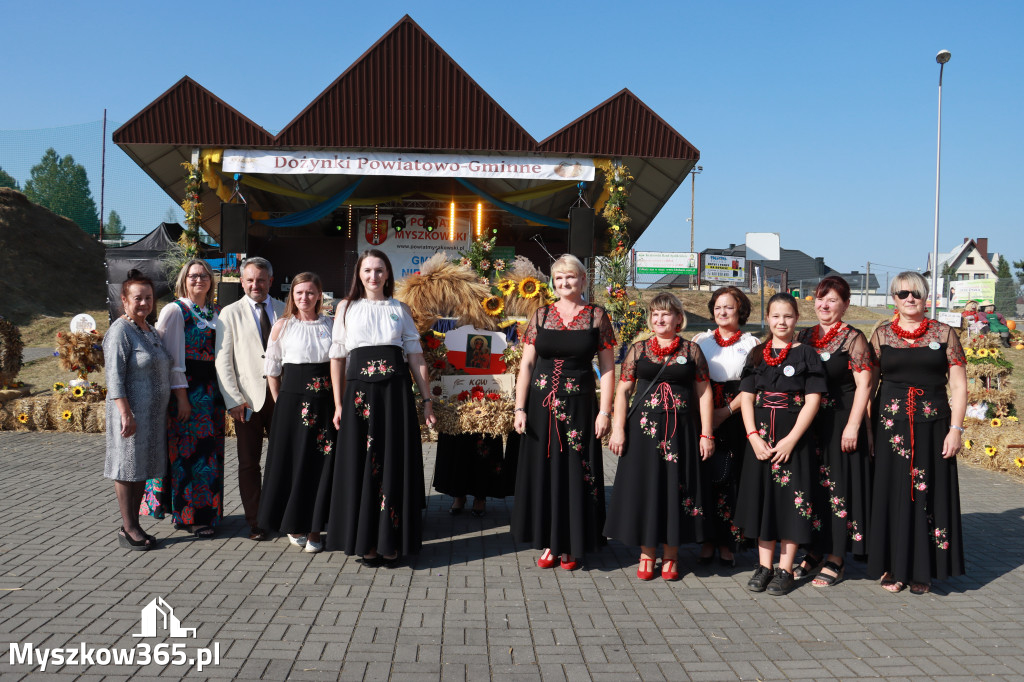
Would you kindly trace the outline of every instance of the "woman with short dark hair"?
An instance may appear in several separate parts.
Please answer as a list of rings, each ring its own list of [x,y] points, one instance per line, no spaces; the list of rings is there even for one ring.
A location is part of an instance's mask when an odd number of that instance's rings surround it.
[[[147,479],[164,477],[167,463],[166,414],[170,390],[171,358],[164,348],[159,335],[145,320],[154,307],[154,289],[152,281],[138,270],[132,269],[122,285],[123,315],[112,322],[103,340],[107,392],[106,411],[106,455],[104,476],[113,480],[123,523],[117,534],[120,547],[143,552],[155,546],[156,538],[145,533],[139,523],[139,513]]]

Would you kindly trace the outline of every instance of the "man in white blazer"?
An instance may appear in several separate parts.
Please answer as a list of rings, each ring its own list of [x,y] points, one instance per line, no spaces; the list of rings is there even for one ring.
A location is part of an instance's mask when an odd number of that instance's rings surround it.
[[[265,350],[272,326],[284,311],[284,304],[268,297],[273,277],[272,265],[264,258],[254,257],[244,260],[241,270],[241,281],[245,296],[221,310],[216,331],[216,351],[215,362],[219,386],[227,409],[234,420],[237,438],[239,489],[246,520],[250,528],[250,540],[266,540],[266,532],[256,524],[261,491],[261,461],[264,433],[269,432],[274,406],[264,370]]]

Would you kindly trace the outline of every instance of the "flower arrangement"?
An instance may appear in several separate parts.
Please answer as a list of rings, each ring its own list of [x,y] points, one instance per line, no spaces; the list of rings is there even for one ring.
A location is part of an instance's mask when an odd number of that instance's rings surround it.
[[[77,373],[79,380],[86,381],[89,373],[95,372],[104,365],[104,358],[102,346],[103,335],[94,331],[89,333],[79,332],[57,332],[56,337],[57,347],[53,354],[58,360],[61,368],[67,371]]]
[[[199,166],[187,162],[180,165],[185,169],[185,179],[184,198],[181,205],[185,215],[186,226],[178,242],[184,248],[184,261],[197,257],[199,252],[199,236],[202,220],[202,204],[200,197],[202,175]]]
[[[961,338],[967,360],[966,367],[968,379],[968,402],[975,408],[983,406],[984,410],[971,411],[979,417],[968,417],[964,424],[966,431],[960,456],[970,463],[1018,476],[1024,476],[1024,432],[1020,425],[1014,404],[1016,394],[1008,380],[1014,368],[1001,347],[998,335],[963,334]]]
[[[497,237],[493,235],[490,239],[480,238],[473,242],[467,251],[460,251],[458,261],[460,265],[470,267],[481,278],[489,283],[500,276],[506,268],[506,263],[501,259],[492,258],[492,253]]]

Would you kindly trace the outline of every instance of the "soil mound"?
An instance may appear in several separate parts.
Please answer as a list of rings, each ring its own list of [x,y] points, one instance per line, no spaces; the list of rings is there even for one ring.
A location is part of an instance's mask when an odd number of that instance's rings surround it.
[[[0,188],[0,314],[10,319],[16,324],[24,324],[41,315],[61,316],[105,307],[106,293],[104,258],[105,248],[77,226],[74,222],[30,201],[21,193],[9,188]]]

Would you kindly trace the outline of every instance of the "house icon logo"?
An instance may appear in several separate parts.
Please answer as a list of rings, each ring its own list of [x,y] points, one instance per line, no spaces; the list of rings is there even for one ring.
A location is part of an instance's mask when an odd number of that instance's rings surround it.
[[[173,608],[161,597],[156,597],[141,610],[141,632],[133,634],[133,637],[156,637],[161,635],[175,638],[196,637],[196,628],[183,628],[179,620],[173,613]]]

